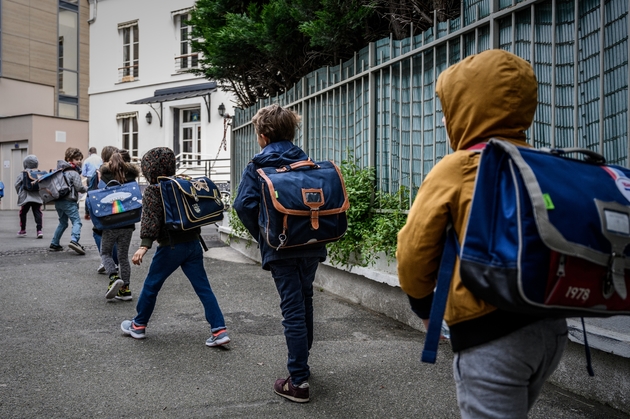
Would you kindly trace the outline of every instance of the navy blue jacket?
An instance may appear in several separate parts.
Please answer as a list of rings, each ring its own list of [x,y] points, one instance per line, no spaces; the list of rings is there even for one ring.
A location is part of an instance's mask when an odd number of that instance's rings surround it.
[[[270,270],[268,263],[275,260],[303,257],[319,257],[322,262],[326,259],[327,252],[324,244],[317,246],[312,246],[301,248],[276,250],[268,245],[261,234],[259,226],[259,210],[261,199],[261,186],[262,182],[256,170],[262,167],[279,167],[309,158],[303,150],[289,141],[280,141],[271,143],[261,150],[244,169],[233,206],[243,224],[254,238],[258,241],[262,262],[262,269]]]

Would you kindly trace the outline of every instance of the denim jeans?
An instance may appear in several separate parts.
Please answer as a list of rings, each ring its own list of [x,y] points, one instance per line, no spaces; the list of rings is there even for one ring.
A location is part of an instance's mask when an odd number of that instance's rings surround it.
[[[310,371],[308,364],[308,357],[313,341],[313,284],[320,257],[304,257],[270,261],[269,266],[281,300],[280,304],[283,317],[284,332],[288,351],[287,367],[294,385],[299,385],[309,379]]]
[[[61,237],[67,228],[69,219],[72,225],[71,241],[79,242],[81,233],[82,222],[79,213],[79,207],[78,202],[66,200],[57,200],[55,203],[55,208],[58,214],[59,222],[52,239],[51,244],[59,245]]]
[[[147,326],[155,306],[158,294],[166,279],[180,266],[193,287],[204,307],[206,319],[210,325],[213,332],[225,328],[224,318],[216,298],[211,288],[203,263],[203,252],[199,241],[195,240],[189,242],[176,244],[171,247],[170,245],[158,246],[155,253],[137,303],[137,314],[133,320],[136,325]]]

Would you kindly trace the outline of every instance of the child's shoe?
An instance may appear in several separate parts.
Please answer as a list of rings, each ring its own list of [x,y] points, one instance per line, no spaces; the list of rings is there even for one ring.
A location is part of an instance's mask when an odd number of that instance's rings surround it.
[[[212,347],[224,345],[230,342],[230,339],[227,332],[227,329],[222,329],[215,332],[212,332],[212,336],[206,341],[206,345],[210,347]]]
[[[107,293],[106,292],[105,298],[109,300],[113,299],[118,293],[121,287],[123,286],[124,282],[118,275],[119,274],[114,274],[110,275],[110,281]]]
[[[57,245],[51,243],[50,247],[49,248],[50,251],[61,251],[63,250],[63,246]]]
[[[309,401],[309,385],[307,381],[303,382],[298,386],[294,386],[289,376],[287,379],[279,379],[275,381],[274,388],[275,393],[292,401],[300,403],[304,403]]]
[[[80,255],[85,255],[85,251],[84,247],[74,240],[70,242],[71,243],[67,246],[70,248]]]
[[[37,239],[42,239],[43,237],[43,231],[39,230],[37,232]]]
[[[146,326],[138,326],[131,320],[126,320],[121,323],[121,328],[122,332],[136,339],[142,339],[146,337]]]
[[[18,230],[17,236],[20,237],[26,237],[27,235],[26,231],[24,230],[20,230],[19,232]]]
[[[97,269],[97,273],[100,274],[105,274],[106,272],[106,270],[103,264],[101,263]]]
[[[119,300],[128,301],[132,300],[132,297],[131,292],[128,285],[127,285],[120,288],[115,298]]]

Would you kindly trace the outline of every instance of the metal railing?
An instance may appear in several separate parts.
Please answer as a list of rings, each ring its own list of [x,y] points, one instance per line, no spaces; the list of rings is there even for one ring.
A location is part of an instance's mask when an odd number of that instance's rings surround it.
[[[630,54],[628,0],[463,0],[458,18],[437,22],[428,31],[402,40],[382,39],[357,52],[352,59],[310,73],[283,95],[263,100],[253,107],[236,110],[233,121],[232,150],[232,183],[238,185],[242,169],[259,150],[250,118],[262,107],[276,102],[303,115],[303,124],[294,141],[316,160],[329,159],[339,163],[350,158],[356,159],[361,167],[375,166],[378,190],[395,193],[401,186],[411,189],[410,204],[426,175],[441,158],[451,152],[442,120],[441,106],[435,95],[435,81],[443,70],[470,55],[492,48],[501,48],[512,52],[531,62],[539,82],[539,103],[534,122],[527,134],[529,142],[536,147],[583,147],[604,155],[610,163],[629,166],[628,128],[630,124],[628,106],[630,102],[628,58]]]

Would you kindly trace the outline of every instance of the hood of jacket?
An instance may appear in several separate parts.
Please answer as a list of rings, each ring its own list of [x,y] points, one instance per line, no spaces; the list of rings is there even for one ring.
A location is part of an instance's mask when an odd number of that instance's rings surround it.
[[[23,166],[25,170],[30,169],[37,169],[38,167],[38,160],[36,156],[34,155],[28,155],[24,158],[23,162]]]
[[[261,150],[261,152],[252,158],[252,162],[258,166],[265,167],[277,167],[308,159],[308,157],[304,151],[290,141],[280,141],[271,143]]]
[[[57,169],[67,169],[72,167],[69,162],[68,162],[64,160],[58,160],[57,163]]]
[[[144,176],[149,182],[151,184],[158,184],[157,180],[158,176],[174,176],[176,172],[176,164],[174,151],[167,147],[157,147],[150,150],[142,157],[141,164],[141,169]]]
[[[531,65],[522,58],[503,50],[493,49],[469,57],[446,69],[438,78],[436,90],[441,102],[452,150],[462,150],[494,137],[515,141],[517,145],[526,145],[526,131],[532,123],[537,104],[537,82]]]

